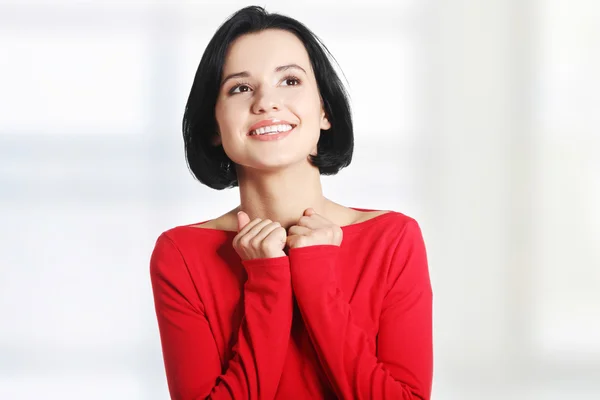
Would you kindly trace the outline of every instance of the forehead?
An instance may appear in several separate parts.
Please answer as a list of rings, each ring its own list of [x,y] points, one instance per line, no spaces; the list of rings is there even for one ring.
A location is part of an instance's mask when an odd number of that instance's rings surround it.
[[[276,29],[269,29],[260,32],[242,35],[233,42],[230,46],[227,53],[223,70],[224,74],[241,72],[239,71],[259,72],[264,69],[274,70],[277,66],[295,63],[303,67],[308,71],[310,67],[310,62],[308,54],[301,40],[288,31]]]

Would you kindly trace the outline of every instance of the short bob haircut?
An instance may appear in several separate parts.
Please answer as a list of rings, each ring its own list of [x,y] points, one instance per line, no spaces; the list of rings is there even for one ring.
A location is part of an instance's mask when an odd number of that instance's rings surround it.
[[[310,155],[310,162],[317,167],[322,175],[333,175],[351,163],[354,143],[351,112],[347,93],[328,58],[331,54],[318,37],[311,32],[306,26],[296,20],[279,14],[266,12],[262,7],[250,6],[237,11],[219,27],[207,46],[198,67],[185,109],[182,126],[186,157],[188,166],[193,175],[202,183],[217,190],[238,186],[237,174],[232,162],[226,154],[222,145],[215,146],[211,141],[217,133],[217,123],[215,115],[215,107],[219,93],[226,53],[231,43],[240,36],[269,29],[279,29],[291,32],[302,41],[307,51],[313,69],[325,112],[332,127],[324,134],[321,130],[316,156]]]

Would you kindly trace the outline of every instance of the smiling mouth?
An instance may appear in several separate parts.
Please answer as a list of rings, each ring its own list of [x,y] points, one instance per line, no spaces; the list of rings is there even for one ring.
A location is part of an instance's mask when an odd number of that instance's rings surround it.
[[[258,136],[275,135],[283,132],[287,132],[295,128],[296,125],[290,124],[275,124],[263,127],[253,130],[249,132],[248,136]]]

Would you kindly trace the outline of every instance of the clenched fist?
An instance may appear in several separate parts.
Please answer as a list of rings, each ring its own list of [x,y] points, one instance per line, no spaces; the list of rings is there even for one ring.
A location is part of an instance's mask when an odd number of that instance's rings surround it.
[[[268,219],[263,220],[258,218],[251,221],[248,215],[244,212],[240,211],[237,216],[238,222],[238,233],[234,238],[232,243],[234,248],[242,260],[249,260],[263,258],[274,258],[287,255],[283,250],[286,244],[287,231],[278,222],[274,222]]]
[[[340,246],[343,239],[343,229],[315,212],[311,207],[305,210],[303,217],[300,218],[297,224],[289,228],[287,240],[287,244],[290,249],[319,245],[331,245]]]

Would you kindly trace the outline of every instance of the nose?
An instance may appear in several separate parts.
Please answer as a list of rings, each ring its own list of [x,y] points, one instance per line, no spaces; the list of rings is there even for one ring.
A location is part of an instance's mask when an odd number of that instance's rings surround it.
[[[278,102],[274,95],[275,94],[267,90],[262,89],[255,92],[255,97],[254,101],[252,105],[252,112],[256,114],[266,113],[270,111],[275,111],[279,110],[280,106],[279,101]]]

